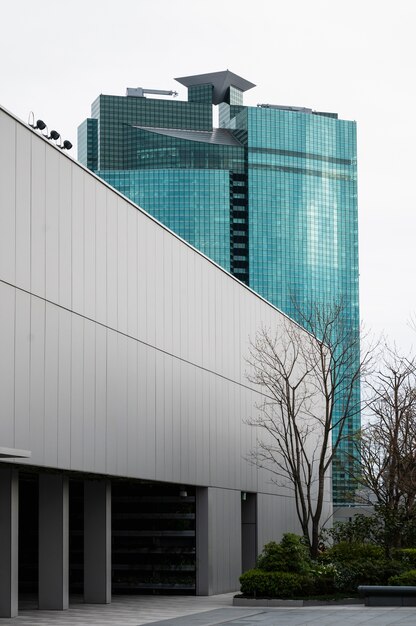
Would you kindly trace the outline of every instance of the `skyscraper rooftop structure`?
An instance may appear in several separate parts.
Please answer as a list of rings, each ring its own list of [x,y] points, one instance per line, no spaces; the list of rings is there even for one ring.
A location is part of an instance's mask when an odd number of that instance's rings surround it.
[[[271,104],[244,106],[242,94],[256,85],[227,70],[219,72],[176,78],[188,91],[188,101],[175,100],[174,92],[159,92],[167,97],[147,97],[158,94],[158,90],[128,89],[126,96],[100,95],[92,105],[91,116],[80,125],[78,139],[79,160],[101,177],[228,271],[297,321],[302,322],[302,312],[314,302],[326,306],[341,301],[345,308],[345,321],[353,335],[359,333],[356,126],[354,121],[341,120],[336,113],[318,112],[309,108]],[[333,470],[334,503],[350,502],[353,484],[340,463]],[[352,434],[359,426],[359,413],[355,411],[349,420],[347,431]],[[213,105],[219,108],[219,128],[213,128]],[[359,398],[359,384],[353,393]]]

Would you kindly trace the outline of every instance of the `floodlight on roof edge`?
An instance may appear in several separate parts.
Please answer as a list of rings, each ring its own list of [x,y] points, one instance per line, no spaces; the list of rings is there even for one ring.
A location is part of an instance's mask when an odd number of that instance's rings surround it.
[[[56,141],[60,138],[60,134],[59,132],[55,130],[51,130],[50,135],[46,138]]]
[[[70,150],[72,147],[72,143],[68,140],[64,140],[62,144],[58,146],[60,149],[65,150],[63,149]]]
[[[33,111],[30,111],[28,120],[28,124],[31,128],[36,129],[42,131],[46,129],[47,134],[48,133],[48,129],[46,124],[43,120],[39,119],[37,120],[35,125],[34,115]]]
[[[36,130],[42,131],[46,129],[46,134],[42,133],[42,136],[49,140],[58,141],[61,136],[59,132],[55,130],[51,130],[50,134],[46,123],[42,120],[37,120],[35,125],[34,112],[30,111],[28,119],[28,126]],[[59,144],[54,144],[58,147],[63,150],[69,150],[74,146],[69,140],[65,140]]]

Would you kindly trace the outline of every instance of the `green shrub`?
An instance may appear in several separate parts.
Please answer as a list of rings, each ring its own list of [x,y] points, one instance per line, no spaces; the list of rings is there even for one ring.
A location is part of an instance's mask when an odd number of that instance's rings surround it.
[[[399,574],[403,571],[403,564],[396,560],[385,558],[383,547],[357,542],[340,542],[327,550],[319,559],[319,564],[332,564],[334,568],[333,584],[336,591],[343,593],[356,593],[358,586],[365,584],[380,585],[387,584],[390,577]],[[322,576],[323,587],[330,585],[329,577]],[[319,579],[315,582],[319,585]]]
[[[301,574],[286,572],[277,572],[263,571],[258,569],[254,569],[246,572],[240,577],[241,591],[245,596],[260,597],[291,598],[310,593],[313,589],[313,582],[310,577]]]
[[[345,541],[336,544],[324,552],[321,558],[324,562],[329,562],[350,563],[351,561],[364,560],[370,560],[372,561],[379,560],[384,558],[384,552],[383,548],[372,544],[355,542],[343,542]]]
[[[384,525],[382,516],[376,514],[371,516],[360,514],[356,514],[349,522],[335,522],[331,529],[325,529],[322,533],[324,540],[331,538],[333,542],[337,544],[343,542],[366,543],[370,543],[383,546],[384,542]]]
[[[353,561],[340,563],[336,564],[336,574],[334,578],[335,588],[339,591],[345,593],[355,593],[359,585],[380,585],[387,584],[390,577],[400,573],[401,565],[396,561],[392,561],[384,559],[375,560],[374,561],[362,559]]]
[[[393,580],[398,580],[390,584],[416,584],[411,578],[402,578],[403,570],[409,570],[416,561],[416,549],[396,550],[394,559],[387,559],[383,548],[372,544],[346,541],[336,544],[324,552],[315,563],[311,561],[306,547],[299,536],[286,533],[280,543],[271,542],[267,544],[258,559],[258,569],[246,573],[240,578],[242,593],[249,596],[260,596],[286,598],[313,595],[349,594],[357,592],[357,587],[364,584],[379,585],[387,584]]]
[[[320,563],[318,562],[313,564],[310,574],[313,582],[313,595],[330,595],[336,592],[335,583],[335,579],[337,574],[337,570],[335,565],[331,563]]]
[[[297,535],[290,533],[285,533],[279,545],[275,542],[271,542],[265,545],[262,552],[257,559],[257,568],[264,571],[281,572],[289,572],[302,574],[308,572],[312,566],[307,547],[302,542],[302,538]]]
[[[403,573],[403,563],[395,559],[383,559],[383,567],[382,571],[383,575],[383,584],[387,584],[390,577],[398,575]]]
[[[382,547],[387,555],[397,546],[410,547],[416,546],[416,515],[410,515],[406,506],[402,505],[396,510],[377,503],[374,507],[374,515],[368,516],[359,513],[347,522],[335,523],[333,528],[323,530],[321,534],[324,541],[331,539],[334,543],[345,542],[355,542],[368,543]]]
[[[396,576],[392,576],[388,579],[388,583],[391,585],[399,586],[403,585],[408,586],[416,586],[416,569],[406,571]]]
[[[359,561],[351,561],[350,563],[344,562],[338,564],[334,581],[334,585],[337,590],[344,593],[354,593],[357,591],[357,587],[362,584],[378,584],[378,570],[374,563]]]
[[[403,563],[407,571],[411,568],[416,568],[416,548],[405,548],[403,549],[397,549],[394,554],[397,560]]]

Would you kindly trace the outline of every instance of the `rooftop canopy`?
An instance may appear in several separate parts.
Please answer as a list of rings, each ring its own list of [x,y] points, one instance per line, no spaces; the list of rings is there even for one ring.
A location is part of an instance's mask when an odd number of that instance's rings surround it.
[[[134,126],[134,128],[161,135],[186,140],[219,145],[237,146],[241,146],[241,144],[227,129],[214,129],[211,131],[198,131],[182,129],[175,129],[153,128],[148,127]]]
[[[256,85],[229,71],[228,69],[224,71],[216,72],[192,76],[177,78],[175,80],[187,87],[206,84],[213,84],[213,104],[217,105],[225,100],[229,87],[232,86],[244,92],[256,86]]]

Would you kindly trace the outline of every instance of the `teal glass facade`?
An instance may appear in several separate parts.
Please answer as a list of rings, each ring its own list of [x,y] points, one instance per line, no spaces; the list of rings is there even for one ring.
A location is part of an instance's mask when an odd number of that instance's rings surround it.
[[[342,300],[346,307],[346,322],[353,333],[359,333],[356,122],[339,120],[336,114],[314,112],[310,110],[268,106],[244,107],[243,91],[253,85],[223,80],[225,73],[177,79],[188,87],[189,102],[139,97],[99,96],[92,106],[92,116],[79,127],[79,160],[120,191],[294,319],[299,317],[297,310],[313,302],[327,304]],[[340,504],[351,500],[352,485],[340,464],[335,464],[333,473],[334,501]],[[212,103],[219,104],[219,130],[212,127]],[[357,413],[349,420],[348,433],[359,428],[360,417]],[[354,394],[359,397],[358,384]]]
[[[91,170],[95,171],[98,167],[98,120],[94,118],[89,118],[82,123],[78,129],[78,159]]]
[[[230,226],[229,193],[230,177],[228,171],[220,170],[153,169],[141,171],[122,171],[106,170],[100,171],[100,176],[122,193],[138,204],[180,236],[223,267],[230,271]],[[171,193],[176,189],[178,193]]]

